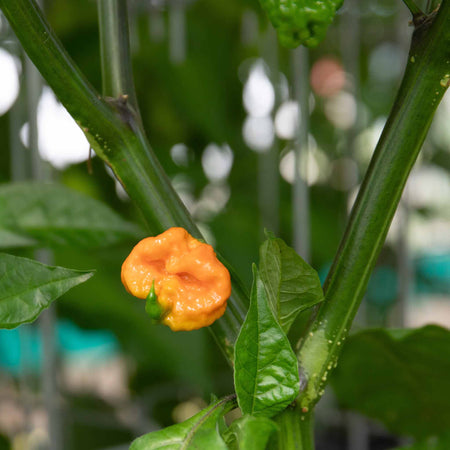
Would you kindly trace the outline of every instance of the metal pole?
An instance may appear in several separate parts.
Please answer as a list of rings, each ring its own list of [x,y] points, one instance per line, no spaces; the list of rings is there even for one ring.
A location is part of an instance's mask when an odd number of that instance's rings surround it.
[[[25,89],[22,87],[19,92],[19,96],[9,112],[9,133],[10,155],[10,163],[11,181],[16,182],[23,181],[30,177],[30,166],[28,158],[28,152],[22,144],[19,136],[24,117],[26,112],[25,97]],[[25,428],[23,431],[27,433],[31,431],[30,426],[30,420],[33,402],[32,395],[31,367],[30,364],[32,355],[31,344],[31,325],[19,326],[20,358],[19,381],[19,387],[21,402],[23,406],[25,419]],[[21,48],[18,43],[17,53],[20,57],[21,52]]]
[[[406,185],[404,191],[403,196],[398,209],[399,224],[396,242],[397,261],[396,259],[398,278],[398,295],[390,319],[391,324],[396,327],[404,327],[408,299],[411,293],[411,289],[413,273],[411,269],[409,245],[408,240],[408,231],[410,211],[408,204],[408,185]],[[397,19],[399,33],[397,38],[402,49],[407,53],[410,37],[410,31],[401,33],[400,30],[405,30],[405,24],[407,24],[410,18],[407,8],[399,8]]]
[[[310,225],[309,202],[309,191],[307,181],[304,176],[307,172],[308,150],[309,116],[309,98],[310,94],[309,75],[309,51],[304,47],[299,47],[291,52],[291,62],[293,77],[294,97],[298,104],[299,108],[299,123],[297,139],[295,143],[294,156],[294,166],[295,166],[292,201],[293,217],[293,244],[294,248],[300,256],[308,262],[310,259]]]
[[[258,155],[258,202],[262,226],[277,235],[279,231],[279,151],[278,142],[275,136],[272,146],[269,150]],[[270,25],[267,32],[263,37],[262,50],[261,52],[269,67],[271,81],[275,85],[275,91],[279,75],[278,50],[278,43],[275,30]],[[277,105],[277,92],[275,92],[276,100],[275,99],[274,112]]]
[[[25,91],[22,87],[19,92],[19,96],[15,103],[9,111],[9,132],[10,154],[10,162],[11,180],[14,182],[23,181],[29,178],[31,174],[31,170],[28,158],[28,154],[27,150],[23,145],[20,139],[20,129],[23,124],[23,120],[25,115]]]
[[[169,17],[169,49],[170,61],[174,64],[182,64],[186,58],[186,35],[185,6],[183,0],[173,0],[170,2]]]
[[[62,440],[59,402],[56,378],[56,363],[55,326],[55,314],[52,306],[40,315],[39,323],[42,339],[42,388],[45,408],[47,413],[49,442],[48,450],[59,450],[63,449]],[[48,165],[43,163],[39,154],[38,107],[39,98],[42,91],[43,82],[39,73],[27,56],[25,62],[25,78],[27,93],[27,108],[29,128],[28,133],[29,148],[31,152],[31,171],[33,180],[43,181],[51,179],[51,171]],[[46,264],[51,264],[53,260],[52,253],[44,248],[35,252],[35,258]]]
[[[352,92],[355,97],[357,110],[359,108],[360,86],[360,40],[361,42],[359,2],[356,0],[348,0],[347,9],[341,20],[340,27],[340,43],[344,69],[351,76],[352,86]],[[347,446],[348,450],[369,450],[370,442],[370,431],[366,418],[354,413],[347,413],[345,418],[347,433]],[[361,127],[360,116],[357,111],[355,122],[347,132],[345,137],[346,141],[347,157],[354,158],[355,148],[355,139]],[[357,316],[355,320],[362,326],[366,326],[366,317],[364,309]]]

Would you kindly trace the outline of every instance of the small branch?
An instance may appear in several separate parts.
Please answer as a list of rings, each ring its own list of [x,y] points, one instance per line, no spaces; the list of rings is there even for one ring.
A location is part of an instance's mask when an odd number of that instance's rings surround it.
[[[429,14],[436,11],[438,9],[441,2],[441,0],[427,0],[426,10],[426,14]]]
[[[137,113],[138,107],[133,78],[130,52],[129,37],[128,14],[126,0],[98,0],[98,11],[100,42],[101,63],[103,88],[103,95],[115,98],[126,98],[129,105],[133,107]]]
[[[307,381],[299,397],[300,406],[311,409],[322,395],[330,373],[336,366],[339,354],[366,289],[368,281],[382,247],[407,179],[426,136],[435,111],[448,86],[446,82],[450,76],[450,0],[443,0],[440,10],[417,27],[413,35],[408,62],[401,86],[365,177],[356,201],[345,233],[324,286],[325,298],[314,321],[300,344],[298,355],[302,374]]]
[[[421,16],[425,15],[424,14],[420,8],[418,7],[414,1],[415,0],[403,0],[404,4],[407,6],[411,13],[413,17],[413,19],[416,17]]]

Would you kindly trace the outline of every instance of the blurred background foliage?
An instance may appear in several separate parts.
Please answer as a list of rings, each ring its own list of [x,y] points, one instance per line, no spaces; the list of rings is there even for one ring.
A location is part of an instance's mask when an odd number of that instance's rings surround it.
[[[202,1],[129,0],[131,46],[138,101],[149,140],[175,187],[209,241],[231,262],[248,288],[251,280],[251,263],[257,261],[265,227],[290,243],[294,242],[292,185],[299,118],[294,86],[302,81],[293,72],[293,52],[278,47],[274,33],[255,0]],[[57,392],[64,449],[89,449],[124,448],[136,436],[186,418],[204,405],[212,391],[218,396],[232,392],[232,373],[206,330],[174,333],[164,327],[151,325],[144,312],[144,304],[128,296],[120,282],[120,266],[134,242],[126,241],[111,248],[87,251],[74,248],[59,249],[52,254],[56,265],[98,271],[90,281],[67,293],[57,305]],[[400,0],[347,0],[321,46],[309,52],[309,144],[306,157],[309,204],[302,210],[310,229],[310,261],[324,279],[344,229],[349,210],[395,95],[406,60],[411,29],[407,10]],[[447,94],[438,112],[369,286],[356,326],[417,326],[431,321],[450,326],[450,180],[450,100]],[[45,403],[40,386],[40,353],[39,323],[0,333],[1,396],[0,429],[7,449],[9,440],[15,448],[49,448]],[[55,180],[102,201],[131,221],[140,222],[139,214],[99,159],[91,159],[92,175],[87,168],[88,149],[47,87],[43,89],[38,114],[39,146]],[[0,182],[29,177],[29,166],[14,168],[12,149],[26,150],[27,94],[25,59],[4,18],[0,20]],[[96,88],[101,91],[97,6],[94,0],[46,0],[46,16],[74,60]],[[390,448],[400,441],[378,424],[339,411],[331,391],[322,401],[318,413],[318,448]],[[15,253],[31,257],[31,251],[23,250]]]

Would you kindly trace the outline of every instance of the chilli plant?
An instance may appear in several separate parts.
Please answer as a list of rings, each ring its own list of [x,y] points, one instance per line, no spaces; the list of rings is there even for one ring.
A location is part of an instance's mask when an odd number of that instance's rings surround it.
[[[175,329],[193,323],[192,328],[206,325],[234,370],[235,393],[214,402],[186,421],[139,437],[131,445],[131,450],[199,448],[216,449],[313,449],[314,409],[332,375],[340,402],[385,423],[389,429],[417,438],[417,448],[450,448],[448,439],[450,390],[445,375],[450,373],[450,332],[434,325],[415,330],[367,330],[348,336],[408,177],[421,148],[435,112],[450,83],[450,0],[429,6],[425,13],[411,0],[403,1],[412,13],[413,32],[406,69],[394,103],[355,202],[342,239],[323,287],[315,270],[282,240],[268,230],[261,246],[258,265],[253,265],[253,284],[249,298],[230,265],[219,256],[217,261],[171,184],[147,140],[137,102],[130,61],[126,0],[98,0],[103,90],[102,96],[94,89],[61,44],[35,0],[0,0],[0,7],[32,62],[86,135],[92,149],[109,166],[143,216],[147,235],[156,236],[174,227],[190,242],[189,248],[204,249],[208,256],[181,263],[180,278],[188,285],[192,277],[203,282],[202,274],[219,266],[221,275],[204,278],[212,297],[223,296],[220,305],[204,312],[202,318],[174,319],[158,277],[150,275],[140,296],[147,299],[147,310],[153,319],[163,321]],[[124,237],[139,238],[142,231],[100,203],[55,184],[23,183],[0,186],[0,234],[9,247],[75,245],[81,248],[111,244]],[[92,273],[49,266],[21,257],[0,253],[0,324],[7,329],[35,320],[41,311],[72,287],[92,277]],[[288,47],[318,45],[342,1],[287,0],[261,0],[261,5],[277,30],[280,42]],[[305,318],[298,342],[292,343],[287,336],[300,314]],[[242,415],[230,423],[223,416],[239,407]],[[342,348],[349,356],[338,362]],[[186,289],[177,283],[167,289]],[[231,287],[215,286],[228,281]],[[183,302],[184,291],[176,291]],[[159,265],[163,256],[154,256]],[[229,295],[226,311],[222,306]]]

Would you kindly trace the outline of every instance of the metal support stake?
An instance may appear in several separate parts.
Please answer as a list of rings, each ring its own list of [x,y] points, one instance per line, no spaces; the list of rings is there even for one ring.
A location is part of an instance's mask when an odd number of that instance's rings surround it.
[[[262,226],[276,234],[279,232],[279,148],[276,136],[272,145],[269,151],[258,154],[258,200]],[[276,98],[274,108],[275,109],[278,103],[277,83],[279,75],[278,52],[278,43],[275,30],[270,25],[262,40],[261,53],[269,68],[271,81],[274,86]]]
[[[182,0],[172,0],[170,4],[169,15],[169,47],[170,61],[174,64],[182,64],[186,58],[186,31],[185,10],[185,6]]]
[[[298,137],[295,143],[294,156],[294,164],[295,170],[292,200],[293,218],[293,244],[294,248],[300,256],[308,262],[310,259],[310,234],[309,191],[306,176],[307,171],[308,151],[309,115],[309,98],[310,94],[309,77],[309,51],[304,47],[299,47],[291,52],[291,62],[293,75],[294,97],[298,104],[299,108],[299,118]]]
[[[62,442],[59,403],[56,379],[55,315],[54,309],[51,307],[42,313],[39,319],[39,325],[42,337],[42,389],[48,421],[49,450],[59,450],[63,448]],[[42,163],[39,153],[38,110],[38,104],[43,84],[39,73],[27,56],[25,62],[25,78],[27,94],[28,130],[28,139],[30,152],[32,179],[42,181],[51,179],[51,171],[48,165]],[[46,264],[51,264],[53,259],[50,251],[42,249],[35,252],[36,259]]]
[[[359,8],[359,4],[358,0],[349,0],[345,14],[342,15],[340,26],[340,40],[343,63],[346,73],[350,75],[352,92],[355,98],[357,108],[355,122],[346,133],[345,140],[346,157],[353,159],[355,154],[355,139],[362,125],[359,113],[360,81],[360,44],[361,36],[360,31]],[[370,432],[367,419],[355,413],[349,413],[345,415],[348,444],[348,450],[369,450]],[[367,326],[366,319],[366,306],[364,300],[362,304],[362,309],[354,320],[362,326]]]

